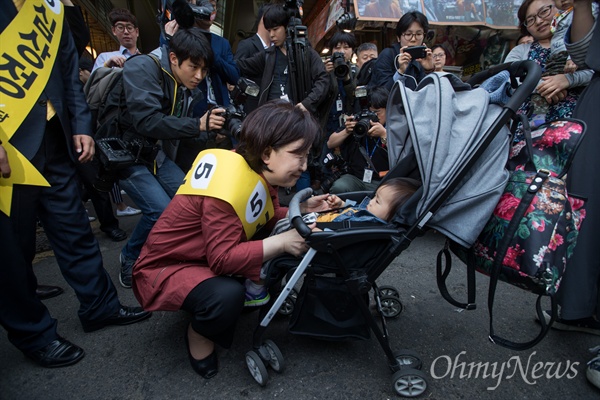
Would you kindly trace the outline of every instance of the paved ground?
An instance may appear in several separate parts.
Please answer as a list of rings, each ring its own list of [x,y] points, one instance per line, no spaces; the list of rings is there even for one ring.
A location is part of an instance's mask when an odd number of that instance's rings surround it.
[[[65,295],[45,301],[52,314],[59,322],[59,333],[86,349],[86,357],[73,367],[50,370],[36,366],[9,344],[4,335],[0,339],[0,399],[251,399],[398,399],[392,388],[391,373],[378,343],[374,340],[343,342],[329,342],[291,335],[287,331],[288,318],[276,318],[264,336],[278,344],[286,360],[286,368],[280,375],[271,371],[267,387],[259,387],[247,371],[244,354],[251,349],[251,334],[257,323],[257,313],[247,313],[241,318],[233,348],[227,350],[219,349],[220,373],[208,382],[196,375],[189,366],[183,340],[187,317],[183,312],[157,312],[148,321],[125,327],[112,327],[90,334],[83,333],[76,314],[78,303],[73,292],[63,281],[51,251],[41,254],[34,268],[41,283],[65,286]],[[382,275],[378,283],[395,285],[399,290],[405,309],[399,318],[389,321],[390,341],[393,349],[412,349],[421,355],[429,386],[421,398],[436,399],[600,399],[600,391],[589,384],[585,377],[585,362],[590,358],[587,349],[600,343],[600,338],[583,334],[552,331],[544,341],[532,350],[521,352],[509,351],[487,341],[488,319],[486,306],[487,278],[478,274],[478,310],[460,312],[442,299],[435,284],[435,258],[444,238],[432,233],[416,240]],[[533,319],[535,296],[502,284],[497,294],[496,326],[499,332],[514,338],[526,338],[537,333],[538,326]],[[122,243],[113,243],[98,230],[98,224],[93,223],[107,267],[117,287],[123,304],[137,303],[132,292],[118,285],[118,255]],[[460,295],[465,293],[464,276],[456,276],[449,286]],[[138,217],[120,218],[123,227],[130,233]],[[478,374],[475,367],[469,374],[469,363],[482,363]],[[458,266],[457,275],[464,270]]]

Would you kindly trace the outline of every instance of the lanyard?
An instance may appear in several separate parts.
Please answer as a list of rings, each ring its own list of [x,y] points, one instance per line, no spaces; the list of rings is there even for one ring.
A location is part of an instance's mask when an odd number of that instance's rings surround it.
[[[378,140],[372,150],[370,154],[369,155],[369,150],[368,139],[369,138],[365,137],[365,145],[366,151],[369,157],[369,159],[372,159],[372,157],[377,147],[380,143],[381,142],[381,138],[378,138]]]

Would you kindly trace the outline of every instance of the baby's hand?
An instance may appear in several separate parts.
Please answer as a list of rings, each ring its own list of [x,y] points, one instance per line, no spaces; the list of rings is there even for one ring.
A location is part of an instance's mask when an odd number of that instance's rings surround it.
[[[344,201],[336,195],[330,193],[326,199],[326,201],[330,209],[334,209],[343,207]]]
[[[569,58],[566,62],[564,69],[564,72],[565,74],[570,73],[574,73],[577,69],[577,65],[570,59]]]

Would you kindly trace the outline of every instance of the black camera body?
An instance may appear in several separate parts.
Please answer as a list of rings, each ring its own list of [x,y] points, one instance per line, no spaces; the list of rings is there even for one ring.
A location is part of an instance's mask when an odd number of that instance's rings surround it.
[[[138,163],[144,163],[148,164],[155,159],[160,147],[151,143],[144,139],[137,138],[127,142],[119,138],[114,137],[110,138],[97,139],[96,144],[97,153],[100,163],[98,173],[93,185],[97,190],[107,192],[111,191],[114,183],[117,179],[117,172]]]
[[[331,60],[333,64],[334,68],[334,72],[335,76],[339,79],[343,79],[345,82],[350,80],[350,67],[346,61],[345,56],[343,52],[334,52],[332,55]]]
[[[257,97],[260,91],[259,86],[253,81],[244,77],[240,77],[234,89],[231,93],[231,103],[228,107],[218,106],[225,109],[225,111],[219,114],[225,118],[225,126],[219,133],[224,135],[228,135],[237,140],[241,131],[242,123],[246,115],[244,109],[244,105],[248,96]]]
[[[202,20],[209,20],[214,9],[208,0],[196,0],[193,5],[184,0],[167,0],[162,2],[159,8],[158,21],[161,28],[164,32],[164,25],[171,20],[176,20],[180,29],[188,29],[194,26],[195,20],[196,18]]]
[[[379,119],[376,113],[372,111],[368,109],[363,109],[357,114],[353,116],[354,120],[358,122],[356,124],[353,130],[355,137],[360,138],[364,137],[367,133],[371,127],[370,122],[379,122]]]
[[[124,141],[118,138],[104,138],[96,141],[97,154],[103,168],[107,171],[117,171],[129,167],[135,163],[135,157],[129,149]]]
[[[413,60],[418,59],[422,59],[426,58],[426,46],[420,45],[422,46],[411,46],[404,49],[403,52],[410,54]]]
[[[349,173],[349,167],[347,163],[340,154],[333,153],[329,153],[325,155],[323,161],[323,165],[325,169],[329,171],[330,175],[321,183],[321,189],[324,193],[328,193],[333,183],[343,175]]]
[[[219,133],[224,135],[228,135],[232,137],[237,139],[241,131],[242,123],[246,115],[241,105],[236,105],[232,103],[226,107],[222,106],[218,106],[225,109],[225,111],[217,114],[225,118],[225,122],[224,126]]]

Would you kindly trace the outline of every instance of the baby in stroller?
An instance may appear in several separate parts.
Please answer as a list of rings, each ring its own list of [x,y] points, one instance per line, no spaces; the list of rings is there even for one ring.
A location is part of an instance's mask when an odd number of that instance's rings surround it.
[[[348,206],[341,208],[346,203],[336,195],[330,195],[327,201],[335,211],[305,214],[304,219],[307,224],[315,223],[322,223],[347,221],[387,223],[401,206],[410,198],[421,185],[419,181],[409,178],[401,177],[387,180],[380,184],[372,199],[366,196],[358,206]],[[245,307],[254,307],[263,305],[269,302],[270,298],[268,291],[261,281],[252,281],[247,279],[245,283],[246,291]],[[275,235],[290,229],[289,218],[284,218],[277,223],[270,235]]]

